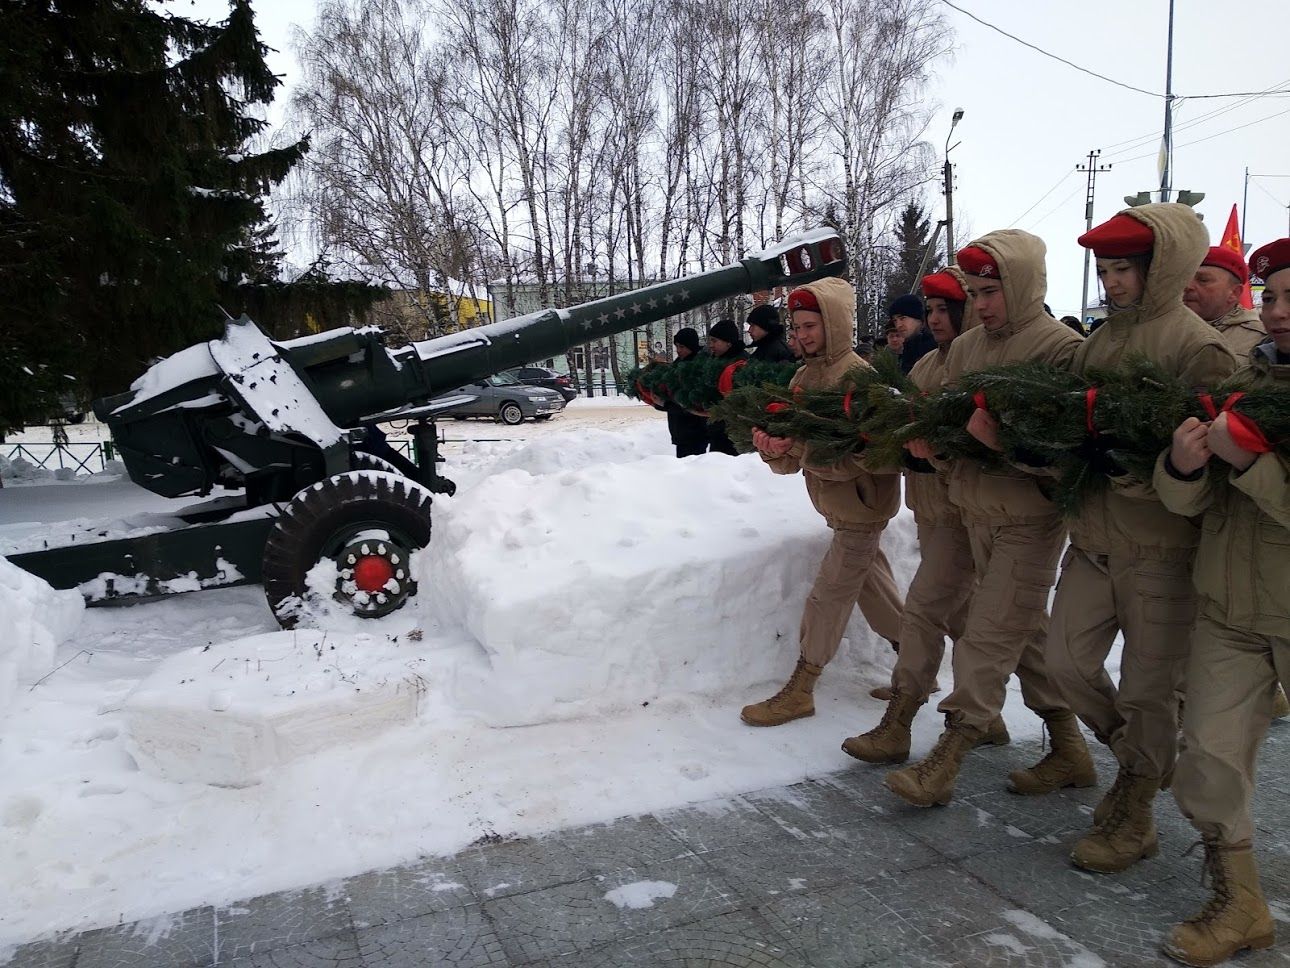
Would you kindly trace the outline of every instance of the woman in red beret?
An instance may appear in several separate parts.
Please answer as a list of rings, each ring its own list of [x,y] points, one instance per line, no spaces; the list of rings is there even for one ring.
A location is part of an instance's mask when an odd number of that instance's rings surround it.
[[[1202,836],[1212,898],[1199,913],[1174,928],[1164,946],[1165,953],[1187,965],[1215,965],[1243,949],[1270,947],[1274,941],[1274,923],[1262,893],[1252,843],[1254,828],[1250,811],[1257,751],[1272,718],[1276,688],[1290,677],[1290,459],[1272,449],[1258,428],[1238,415],[1223,413],[1208,424],[1189,417],[1174,432],[1172,448],[1158,461],[1153,481],[1164,505],[1179,515],[1204,515],[1194,578],[1202,606],[1191,639],[1182,749],[1172,789],[1180,808]],[[1236,379],[1247,386],[1290,386],[1290,237],[1259,248],[1250,259],[1251,270],[1265,281],[1260,318],[1268,334]]]

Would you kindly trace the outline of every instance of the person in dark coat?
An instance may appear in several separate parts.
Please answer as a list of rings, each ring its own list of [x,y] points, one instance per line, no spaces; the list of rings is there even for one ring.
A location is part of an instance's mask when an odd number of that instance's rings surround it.
[[[708,421],[706,417],[695,414],[669,399],[665,403],[669,432],[678,458],[701,455],[708,451]],[[697,359],[700,353],[700,343],[697,331],[689,326],[678,330],[673,339],[676,356],[676,365],[687,364]]]
[[[708,330],[708,349],[711,356],[716,359],[731,362],[747,358],[748,355],[738,327],[733,320],[721,319]],[[712,452],[737,456],[739,452],[726,433],[724,421],[710,421],[707,426],[709,447]]]
[[[938,348],[935,339],[926,327],[924,303],[919,296],[912,294],[898,296],[891,304],[888,311],[890,323],[903,339],[899,354],[902,373],[909,374],[919,359]]]
[[[795,362],[796,358],[784,339],[784,328],[777,309],[769,304],[764,304],[754,308],[749,314],[747,320],[748,330],[752,343],[751,359],[766,362]]]

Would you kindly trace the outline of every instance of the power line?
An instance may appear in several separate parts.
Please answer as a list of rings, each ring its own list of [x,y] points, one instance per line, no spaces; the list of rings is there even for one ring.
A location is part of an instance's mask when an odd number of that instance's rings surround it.
[[[1133,86],[1088,69],[1026,41],[979,17],[947,0],[941,0],[942,3],[978,23],[1042,55],[1062,63],[1079,71],[1128,90],[1154,97],[1164,97],[1161,94]]]
[[[1264,187],[1255,182],[1255,187],[1259,188],[1262,191],[1280,207],[1285,208],[1290,207],[1284,203]]]
[[[1032,230],[1040,225],[1075,197],[1084,186],[1082,185],[1077,185],[1074,190],[1053,206],[1042,216],[1032,221],[1029,226]]]
[[[1236,103],[1211,110],[1195,118],[1183,122],[1175,127],[1175,131],[1185,130],[1224,114],[1238,109],[1257,99],[1258,95],[1252,95]],[[1132,138],[1102,147],[1108,156],[1126,153],[1161,137],[1158,129]],[[1270,86],[1274,87],[1290,82],[1289,78]]]
[[[1214,134],[1175,146],[1178,148],[1192,146],[1253,125],[1290,113],[1289,108],[1219,132]],[[1118,163],[1122,164],[1155,156],[1159,153],[1154,151],[1127,159],[1121,159]]]
[[[1107,76],[1075,63],[1006,31],[948,0],[939,0],[945,5],[983,26],[996,32],[1044,56],[1064,64],[1076,70],[1128,90],[1158,98],[1165,98],[1163,94],[1134,86]],[[1290,89],[1273,91],[1220,93],[1189,95],[1180,95],[1176,98],[1208,99],[1256,96],[1271,96],[1290,95]]]
[[[1025,217],[1058,189],[1076,170],[1067,170],[1049,190],[1047,191],[1035,202],[1019,216],[1011,221],[1009,225],[1016,225],[1022,221]]]

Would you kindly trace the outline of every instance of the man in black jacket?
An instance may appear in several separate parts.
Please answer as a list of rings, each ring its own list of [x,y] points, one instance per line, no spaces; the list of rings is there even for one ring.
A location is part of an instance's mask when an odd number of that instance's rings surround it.
[[[921,298],[913,294],[906,294],[898,297],[892,302],[888,312],[890,323],[903,339],[903,344],[899,353],[902,372],[908,375],[917,361],[938,347],[936,342],[925,325],[925,308]]]
[[[751,359],[767,362],[795,362],[796,358],[784,340],[784,328],[777,309],[769,304],[763,304],[752,309],[747,318],[748,330],[752,343]]]
[[[678,458],[706,454],[708,447],[708,420],[683,408],[670,398],[665,405],[670,436]],[[686,327],[678,330],[673,338],[677,365],[689,363],[699,357],[700,343],[697,330]]]

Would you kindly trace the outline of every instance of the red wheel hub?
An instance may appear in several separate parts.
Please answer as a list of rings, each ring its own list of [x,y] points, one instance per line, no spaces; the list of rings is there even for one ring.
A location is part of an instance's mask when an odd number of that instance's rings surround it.
[[[394,568],[390,561],[384,557],[376,555],[366,555],[359,558],[354,567],[354,581],[358,589],[370,593],[381,591],[394,576]]]

